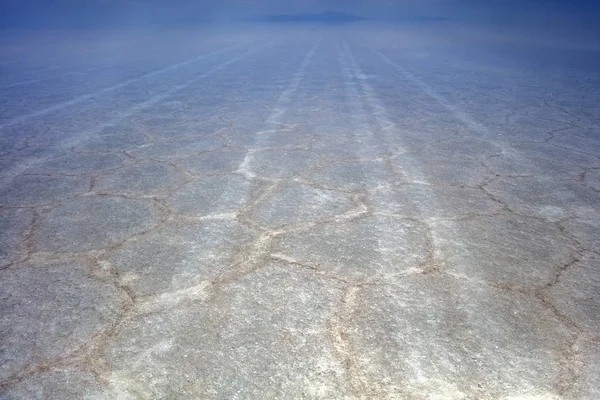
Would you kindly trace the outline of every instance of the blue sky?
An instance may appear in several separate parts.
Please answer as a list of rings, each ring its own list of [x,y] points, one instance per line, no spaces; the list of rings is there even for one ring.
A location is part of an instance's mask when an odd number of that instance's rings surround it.
[[[559,19],[576,15],[589,21],[596,19],[600,12],[600,1],[584,0],[298,0],[294,1],[274,0],[0,0],[0,22],[6,25],[14,25],[20,23],[40,24],[47,23],[99,23],[105,19],[142,22],[160,20],[177,20],[181,18],[207,19],[225,21],[232,18],[265,14],[317,13],[324,11],[342,11],[373,18],[401,18],[407,16],[417,16],[450,17],[458,20],[495,21]]]

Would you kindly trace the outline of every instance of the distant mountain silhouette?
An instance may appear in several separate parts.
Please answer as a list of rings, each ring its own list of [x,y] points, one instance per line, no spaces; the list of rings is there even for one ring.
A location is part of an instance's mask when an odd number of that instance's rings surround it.
[[[452,19],[448,17],[425,16],[410,16],[412,17],[407,17],[397,18],[395,19],[399,21],[418,22],[436,22],[451,21]]]
[[[335,24],[339,24],[367,20],[368,18],[351,14],[339,12],[321,12],[323,13],[309,14],[280,14],[256,16],[242,19],[246,21],[280,23],[312,23]]]

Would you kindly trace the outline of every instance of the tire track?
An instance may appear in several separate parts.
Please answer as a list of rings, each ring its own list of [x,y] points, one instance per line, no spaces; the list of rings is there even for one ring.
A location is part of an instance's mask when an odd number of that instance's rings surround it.
[[[456,118],[474,131],[486,136],[490,136],[490,132],[487,127],[473,119],[467,114],[449,102],[432,87],[415,76],[403,67],[389,58],[378,50],[368,47],[370,51],[382,59],[386,63],[390,65],[403,75],[406,79],[420,88],[429,96],[452,113]]]
[[[496,296],[506,296],[510,298],[524,294],[529,297],[529,301],[537,307],[548,309],[554,315],[551,321],[561,328],[567,328],[573,324],[569,321],[564,322],[558,313],[542,301],[535,293],[521,292],[509,286],[498,285],[493,282],[476,280],[463,271],[464,266],[450,267],[448,271],[438,265],[444,265],[446,257],[451,257],[453,251],[460,252],[470,250],[462,249],[460,241],[454,244],[455,249],[449,251],[445,248],[448,244],[448,232],[461,232],[463,225],[452,220],[447,220],[440,224],[436,223],[436,218],[430,218],[425,220],[429,225],[432,239],[431,262],[429,271],[438,273],[436,277],[448,276],[455,280],[469,283],[464,285],[456,285],[456,290],[446,292],[449,299],[459,305],[469,302],[469,286],[478,287],[481,304]],[[425,92],[433,101],[449,111],[455,119],[463,123],[476,133],[482,136],[490,135],[489,129],[466,113],[449,102],[431,86],[389,58],[378,50],[367,47],[370,52],[378,56],[382,61],[391,66],[402,75],[405,79]],[[553,366],[554,372],[566,383],[555,386],[556,393],[560,393],[571,388],[577,377],[577,369],[572,366],[572,354],[571,347],[577,339],[577,330],[575,329],[563,337],[565,344],[562,348],[544,349],[548,351],[554,351],[557,358],[563,358],[560,362]],[[394,133],[393,123],[389,119],[384,105],[379,102],[372,87],[365,81],[364,86],[368,101],[372,104],[374,112],[383,123],[391,125],[381,130],[387,134]],[[451,310],[459,316],[460,325],[471,326],[477,326],[477,314],[457,307]],[[407,175],[426,176],[420,172],[417,157],[413,157],[414,162],[407,163]],[[485,349],[485,331],[479,335],[474,335],[471,339],[473,343],[472,348],[480,348]],[[546,323],[540,316],[539,319],[533,318],[531,322],[525,319],[521,321],[525,326]],[[426,372],[418,370],[420,364],[416,363],[412,366],[419,375]],[[530,367],[534,369],[543,369],[547,367],[533,363]],[[434,204],[433,210],[437,210],[441,200],[436,200]],[[360,66],[355,62],[356,69],[360,71]],[[446,240],[446,246],[438,245]],[[436,195],[430,189],[431,197]],[[511,379],[509,374],[505,379]],[[437,291],[431,294],[438,295]],[[346,48],[351,51],[346,43]],[[502,237],[501,231],[498,237]],[[540,385],[546,383],[541,381]]]
[[[322,38],[319,38],[305,56],[299,68],[286,88],[281,94],[275,103],[274,110],[264,123],[272,126],[275,128],[282,124],[281,119],[288,109],[291,103],[291,98],[297,91],[301,82],[304,78],[307,68],[321,42]],[[241,173],[251,180],[256,177],[248,168],[249,163],[255,150],[248,150],[248,151],[243,161],[238,168],[238,172]],[[261,138],[261,132],[257,133],[254,139],[254,148],[259,147],[262,141]]]
[[[223,69],[230,65],[239,61],[262,49],[275,43],[279,39],[275,39],[247,51],[238,56],[220,64],[197,76],[187,81],[149,99],[133,106],[122,112],[119,116],[99,125],[94,129],[88,132],[84,135],[79,135],[63,142],[63,147],[66,148],[75,146],[86,137],[97,134],[108,127],[114,126],[139,112],[149,108],[171,97],[177,93]],[[47,156],[43,158],[36,158],[34,163],[29,164],[22,161],[17,165],[3,170],[0,176],[3,179],[7,177],[16,175],[20,173],[31,166],[40,164],[47,160]],[[159,71],[153,74],[158,75]]]
[[[121,62],[116,62],[105,65],[88,68],[80,70],[76,70],[70,71],[60,74],[45,77],[36,79],[30,79],[9,84],[0,87],[0,90],[4,90],[20,86],[28,85],[64,77],[74,75],[78,75],[85,74],[89,72],[117,67],[131,64],[140,60],[131,60],[133,61]]]
[[[144,74],[135,78],[129,79],[114,85],[83,95],[74,98],[40,110],[22,115],[0,124],[0,130],[13,126],[25,123],[32,119],[52,113],[83,102],[103,94],[115,91],[128,85],[172,71],[194,63],[203,59],[234,49],[242,44],[236,44],[203,55]],[[200,77],[191,80],[192,83],[205,77],[205,75],[200,75]],[[223,66],[229,65],[229,63],[224,63]],[[172,92],[168,90],[166,93]]]

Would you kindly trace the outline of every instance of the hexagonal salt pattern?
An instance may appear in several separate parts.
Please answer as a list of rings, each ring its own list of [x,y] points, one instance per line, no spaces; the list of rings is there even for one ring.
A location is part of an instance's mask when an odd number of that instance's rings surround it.
[[[253,190],[251,182],[247,180],[244,176],[235,174],[209,176],[190,181],[173,191],[167,199],[168,204],[170,205],[174,212],[188,216],[201,216],[211,214],[216,214],[235,213],[249,200]]]
[[[553,221],[584,214],[600,209],[600,194],[578,182],[570,181],[558,181],[525,177],[499,180],[486,185],[485,190],[507,206],[513,211],[522,214],[540,217]]]
[[[245,134],[234,129],[228,129],[223,130],[223,134],[227,136],[228,140],[228,144],[234,147],[241,147],[250,149],[267,148],[274,148],[306,146],[310,143],[312,136],[291,130],[260,131],[255,134]]]
[[[116,268],[121,278],[121,282],[131,288],[137,295],[151,295],[197,285],[204,281],[209,280],[234,267],[235,263],[242,260],[235,256],[243,256],[255,235],[253,231],[234,220],[210,220],[172,224],[124,244],[112,254],[108,261]]]
[[[492,156],[499,155],[502,151],[502,149],[493,143],[486,141],[470,138],[461,138],[459,139],[451,139],[437,142],[429,146],[432,153],[450,158],[469,159],[483,159]]]
[[[125,156],[114,154],[88,153],[76,153],[53,158],[48,160],[27,172],[42,174],[54,173],[77,174],[90,174],[117,168],[127,163]]]
[[[194,136],[199,137],[211,134],[228,125],[227,123],[218,118],[200,119],[191,119],[172,117],[152,117],[141,120],[137,120],[137,124],[143,132],[157,139],[171,139],[186,136]]]
[[[576,238],[579,244],[586,250],[594,251],[600,254],[600,241],[597,240],[600,235],[600,215],[597,213],[589,212],[589,213],[572,218],[561,222],[561,224],[569,234]]]
[[[104,377],[118,391],[133,392],[144,398],[202,398],[209,399],[241,397],[246,398],[330,398],[350,395],[345,375],[345,368],[330,345],[329,320],[342,291],[309,271],[276,263],[265,266],[258,272],[242,277],[217,289],[205,303],[187,305],[135,317],[109,342],[104,354],[109,370]]]
[[[454,20],[434,23],[356,30],[337,27],[276,31],[198,32],[202,40],[190,40],[196,30],[161,30],[161,35],[105,36],[85,49],[91,66],[111,54],[126,63],[47,80],[47,67],[59,74],[73,66],[68,37],[35,45],[7,37],[1,44],[9,60],[29,48],[33,61],[2,65],[3,81],[41,79],[9,90],[0,120],[0,399],[271,399],[590,400],[599,398],[598,256],[600,252],[598,95],[593,70],[586,67],[594,41],[562,39],[558,47],[518,32],[519,46],[506,46],[506,35],[489,27],[464,27]],[[77,49],[90,42],[85,35],[77,38]]]
[[[551,398],[558,380],[565,372],[561,355],[569,346],[575,335],[543,303],[515,292],[505,292],[499,289],[442,276],[415,274],[381,285],[367,286],[356,291],[352,298],[352,308],[347,317],[346,339],[348,348],[357,349],[349,362],[356,363],[373,396],[381,398],[445,398],[458,399],[481,398]]]
[[[263,150],[257,150],[251,153],[250,159],[247,163],[247,169],[257,176],[272,179],[281,179],[293,177],[307,171],[316,164],[316,156],[309,152],[302,150],[265,149]]]
[[[233,149],[225,149],[198,154],[180,159],[175,163],[183,169],[195,175],[199,175],[212,174],[226,172],[235,172],[244,160],[247,153],[245,150]]]
[[[149,142],[149,139],[143,134],[135,132],[123,131],[125,132],[112,134],[96,135],[82,140],[82,142],[75,147],[75,149],[93,152],[120,152],[144,145]]]
[[[331,188],[348,191],[369,189],[377,187],[382,182],[394,181],[394,176],[388,169],[384,162],[378,161],[373,162],[335,163],[326,165],[311,175],[311,180]]]
[[[375,161],[385,157],[389,157],[401,151],[384,141],[370,137],[347,135],[325,135],[313,144],[313,150],[321,156],[331,161],[345,161],[352,160]]]
[[[90,188],[90,178],[79,176],[61,176],[57,175],[53,176],[39,175],[19,175],[14,178],[11,183],[0,188],[0,204],[4,205],[17,206],[50,205],[60,200],[66,199],[87,192]]]
[[[46,213],[40,218],[39,225],[34,233],[34,241],[36,250],[56,252],[77,252],[110,247],[125,239],[154,227],[160,220],[159,212],[150,202],[127,199],[122,197],[100,196],[84,197],[66,201]]]
[[[442,221],[434,223],[436,235],[436,261],[449,271],[465,278],[485,281],[495,285],[532,289],[551,282],[558,269],[570,262],[574,258],[577,249],[574,242],[557,227],[533,218],[508,214],[493,216],[484,216],[457,221]]]
[[[73,263],[36,264],[0,271],[0,323],[2,330],[0,344],[0,380],[4,381],[25,368],[32,368],[39,363],[51,363],[55,360],[65,357],[86,345],[97,335],[111,326],[121,314],[121,303],[119,291],[112,285],[89,277],[89,266],[78,262]]]
[[[177,183],[183,179],[182,175],[176,168],[171,165],[160,163],[138,163],[124,167],[110,173],[105,174],[95,179],[94,190],[98,192],[108,193],[123,194],[134,196],[149,196],[164,193],[173,185]]]
[[[597,316],[600,315],[600,301],[596,296],[600,291],[600,271],[597,269],[600,264],[600,256],[593,253],[586,253],[582,259],[569,266],[562,272],[557,282],[548,289],[548,292],[551,300],[562,313],[591,335],[597,335],[600,330],[600,321]]]
[[[420,183],[424,183],[466,187],[476,187],[484,183],[493,176],[491,172],[480,161],[465,159],[446,158],[438,156],[432,156],[424,157],[419,164],[413,157],[405,156],[400,155],[392,161],[409,182]]]
[[[208,136],[210,137],[192,138],[177,138],[162,142],[154,142],[145,146],[141,146],[128,152],[136,158],[147,160],[156,160],[161,161],[184,157],[196,153],[215,150],[222,146],[223,140],[217,136]]]
[[[552,146],[541,147],[541,144],[533,145],[524,145],[520,148],[513,148],[505,150],[500,156],[490,158],[485,162],[494,172],[503,176],[532,176],[555,180],[558,179],[577,179],[584,171],[586,167],[594,166],[597,167],[600,162],[597,158],[570,150],[562,149]]]
[[[326,272],[333,274],[341,279],[360,280],[375,279],[402,273],[408,270],[419,268],[429,257],[429,232],[427,226],[419,222],[386,216],[367,216],[349,221],[339,221],[323,224],[313,228],[281,234],[275,238],[273,249],[275,253],[302,263],[306,263]]]
[[[488,196],[482,191],[478,189],[451,187],[443,187],[425,184],[402,184],[394,186],[388,186],[376,189],[369,197],[369,201],[378,211],[393,214],[404,217],[435,219],[458,219],[474,215],[491,214],[502,209],[502,205]]]
[[[332,217],[344,213],[352,208],[353,202],[345,195],[329,190],[318,189],[305,184],[293,182],[275,188],[271,194],[262,198],[260,202],[250,211],[250,216],[260,225],[267,228],[276,229],[290,224],[309,223]]]

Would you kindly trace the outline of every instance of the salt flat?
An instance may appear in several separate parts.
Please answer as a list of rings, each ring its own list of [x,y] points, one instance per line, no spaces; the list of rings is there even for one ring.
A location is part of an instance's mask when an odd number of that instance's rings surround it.
[[[230,33],[196,30],[4,39],[0,48],[0,399],[506,399],[540,400],[600,399],[600,47],[593,41],[572,41],[525,32],[437,23],[392,26],[240,28]]]

